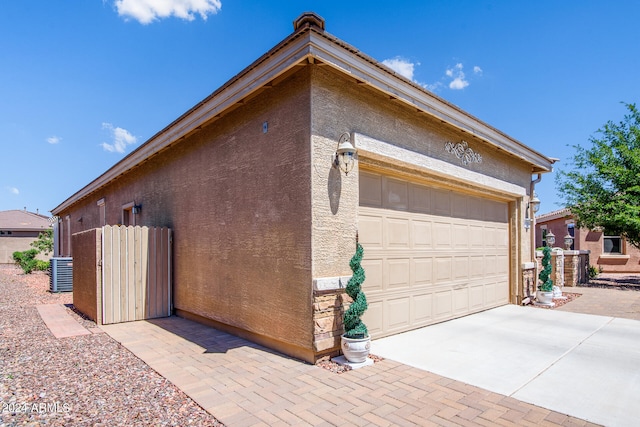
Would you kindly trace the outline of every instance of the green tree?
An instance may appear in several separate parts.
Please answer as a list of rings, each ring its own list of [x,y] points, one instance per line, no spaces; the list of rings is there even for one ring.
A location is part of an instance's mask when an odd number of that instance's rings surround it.
[[[53,250],[53,229],[47,229],[39,234],[38,239],[30,244],[32,247],[38,250],[39,253],[43,253],[48,256]]]
[[[556,178],[557,189],[564,198],[566,207],[570,208],[578,226],[591,229],[602,228],[608,235],[620,235],[633,245],[640,248],[640,113],[634,104],[625,104],[628,112],[620,123],[610,121],[597,131],[598,137],[590,137],[591,146],[587,148],[580,146],[574,146],[573,167],[571,171],[560,171]]]

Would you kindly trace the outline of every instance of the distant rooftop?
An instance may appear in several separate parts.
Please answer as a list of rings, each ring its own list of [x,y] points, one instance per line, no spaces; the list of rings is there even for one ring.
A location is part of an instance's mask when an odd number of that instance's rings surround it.
[[[539,215],[536,216],[536,222],[539,222],[538,223],[560,218],[571,216],[571,210],[568,208],[563,208],[558,210]]]
[[[51,227],[51,225],[48,217],[46,216],[24,210],[9,210],[7,211],[0,211],[0,229],[14,231],[38,231],[47,229]]]

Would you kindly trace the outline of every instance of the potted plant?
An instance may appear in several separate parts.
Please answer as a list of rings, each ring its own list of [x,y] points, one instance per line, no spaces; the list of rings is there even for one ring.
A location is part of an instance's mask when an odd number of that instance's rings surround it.
[[[365,295],[361,290],[361,286],[365,279],[365,275],[364,270],[361,265],[361,261],[363,256],[363,247],[358,243],[356,243],[356,251],[350,262],[350,267],[353,274],[346,287],[346,293],[351,297],[352,302],[348,309],[344,312],[343,321],[345,332],[342,336],[341,345],[342,351],[346,359],[352,363],[360,363],[365,362],[368,356],[370,348],[370,337],[368,333],[367,328],[360,318],[367,308],[367,303]]]
[[[551,262],[551,248],[547,246],[543,248],[542,269],[539,274],[539,283],[536,297],[538,304],[548,306],[554,306],[553,297],[553,281],[551,278],[552,269]]]

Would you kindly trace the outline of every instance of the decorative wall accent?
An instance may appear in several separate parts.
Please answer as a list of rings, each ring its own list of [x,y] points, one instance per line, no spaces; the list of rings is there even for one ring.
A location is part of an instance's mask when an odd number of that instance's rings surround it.
[[[463,140],[459,143],[447,142],[445,144],[445,151],[454,155],[461,160],[461,161],[465,166],[471,163],[482,163],[482,156],[478,153],[474,152],[471,148],[468,147],[468,143]]]

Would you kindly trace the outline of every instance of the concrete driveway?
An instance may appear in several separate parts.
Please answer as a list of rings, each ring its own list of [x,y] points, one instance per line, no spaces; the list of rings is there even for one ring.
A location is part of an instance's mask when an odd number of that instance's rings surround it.
[[[640,321],[634,320],[508,305],[502,307],[409,332],[373,341],[371,352],[377,355],[549,409],[607,426],[636,426],[640,417]]]

